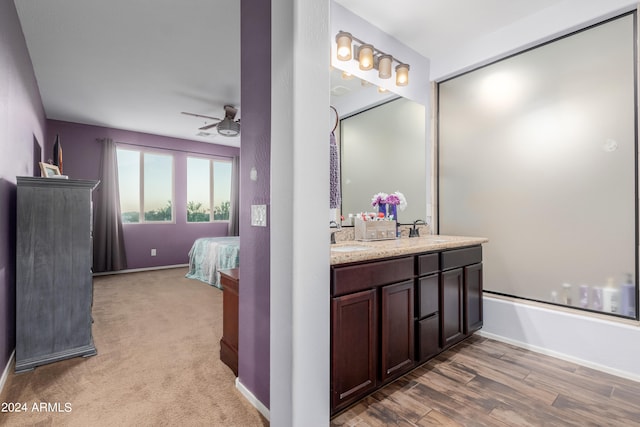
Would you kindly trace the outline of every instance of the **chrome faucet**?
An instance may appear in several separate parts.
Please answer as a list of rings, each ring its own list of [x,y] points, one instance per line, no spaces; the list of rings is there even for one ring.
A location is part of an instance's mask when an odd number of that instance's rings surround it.
[[[335,233],[340,230],[341,230],[341,225],[339,224],[335,221],[330,221],[329,226],[330,224],[330,228],[333,225],[335,225],[336,231],[331,232],[331,236],[330,239],[331,244],[335,244],[336,242],[335,237]]]
[[[417,229],[416,225],[419,223],[421,223],[425,225],[427,225],[425,221],[419,219],[413,222],[413,226],[409,231],[409,237],[419,237],[419,229]]]

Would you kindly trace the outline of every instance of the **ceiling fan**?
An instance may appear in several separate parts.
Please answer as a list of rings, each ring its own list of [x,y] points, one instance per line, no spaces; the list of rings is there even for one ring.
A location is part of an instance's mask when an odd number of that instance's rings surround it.
[[[230,105],[224,105],[225,115],[223,119],[204,115],[186,112],[182,112],[182,114],[202,118],[217,120],[217,123],[209,124],[199,128],[200,131],[205,131],[216,127],[219,134],[229,137],[237,136],[240,132],[240,119],[234,120],[238,110],[234,107]]]

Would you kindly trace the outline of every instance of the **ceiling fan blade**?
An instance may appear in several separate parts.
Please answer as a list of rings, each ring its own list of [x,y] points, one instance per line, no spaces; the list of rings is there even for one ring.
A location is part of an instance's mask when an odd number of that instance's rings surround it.
[[[210,119],[214,120],[218,120],[219,121],[223,119],[199,114],[187,112],[181,112],[181,114],[182,114],[195,117],[202,118]]]
[[[215,127],[219,124],[218,123],[214,123],[214,124],[205,125],[205,126],[199,128],[199,130],[207,130]]]

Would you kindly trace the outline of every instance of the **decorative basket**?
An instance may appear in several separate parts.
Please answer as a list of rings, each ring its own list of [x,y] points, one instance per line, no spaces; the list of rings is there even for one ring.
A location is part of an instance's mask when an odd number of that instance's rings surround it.
[[[396,238],[396,222],[387,220],[375,221],[365,221],[360,218],[355,218],[355,239],[359,241],[365,241],[388,240]]]

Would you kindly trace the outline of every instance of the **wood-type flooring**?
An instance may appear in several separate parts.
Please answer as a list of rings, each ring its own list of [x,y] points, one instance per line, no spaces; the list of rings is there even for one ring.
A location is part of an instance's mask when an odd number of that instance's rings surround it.
[[[476,334],[401,378],[381,389],[331,419],[331,426],[491,426],[505,427],[518,426],[640,426],[640,383],[605,373],[480,336]]]

